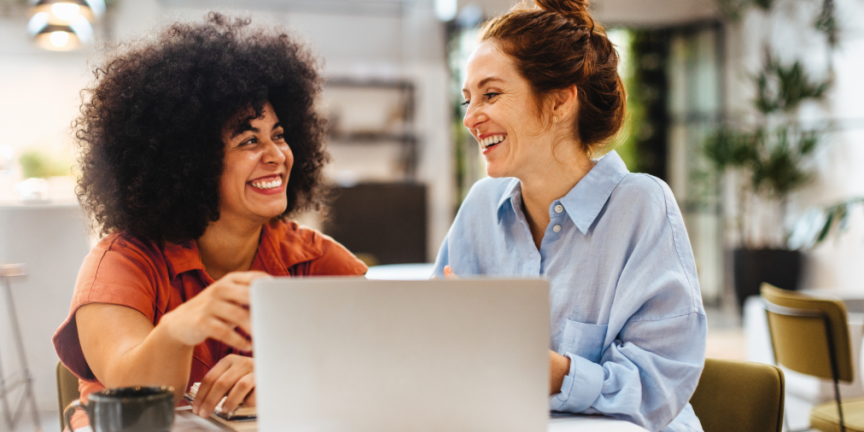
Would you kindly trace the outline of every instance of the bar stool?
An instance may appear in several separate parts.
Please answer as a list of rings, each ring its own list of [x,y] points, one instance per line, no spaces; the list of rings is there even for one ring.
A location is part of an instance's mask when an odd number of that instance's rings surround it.
[[[19,359],[21,370],[18,374],[12,374],[7,378],[3,371],[2,362],[0,360],[0,404],[3,408],[4,414],[4,419],[9,431],[14,431],[16,426],[25,413],[25,406],[29,404],[36,432],[41,430],[40,422],[32,384],[33,379],[28,366],[16,310],[14,304],[11,290],[10,277],[25,276],[23,264],[11,264],[9,265],[0,265],[0,283],[3,287],[8,310],[9,322]],[[23,386],[23,393],[21,399],[17,401],[11,400],[11,392]]]

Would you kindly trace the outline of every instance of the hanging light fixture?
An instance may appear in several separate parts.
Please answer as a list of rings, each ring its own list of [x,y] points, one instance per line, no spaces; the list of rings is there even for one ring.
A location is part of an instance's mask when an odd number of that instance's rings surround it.
[[[38,46],[45,49],[55,51],[71,51],[93,43],[93,30],[91,24],[104,14],[105,6],[104,0],[40,0],[31,2],[33,5],[33,14],[28,25],[28,30]]]
[[[104,0],[30,0],[33,7],[32,11],[34,15],[43,12],[48,13],[52,24],[61,24],[70,22],[79,16],[84,17],[89,23],[94,23],[105,13],[105,4]]]

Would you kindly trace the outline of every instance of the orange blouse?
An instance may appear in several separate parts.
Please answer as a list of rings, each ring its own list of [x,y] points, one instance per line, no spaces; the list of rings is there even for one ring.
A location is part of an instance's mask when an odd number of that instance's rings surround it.
[[[69,315],[53,336],[54,347],[63,364],[78,377],[82,402],[91,393],[104,388],[94,375],[86,361],[79,341],[75,313],[81,306],[93,303],[106,303],[126,306],[142,312],[155,326],[164,315],[198,294],[215,281],[206,273],[195,241],[179,244],[169,244],[163,248],[151,241],[145,241],[122,232],[105,237],[86,257],[78,276]],[[335,240],[314,230],[301,227],[294,221],[275,220],[264,226],[251,270],[262,271],[274,276],[309,276],[364,275],[368,268]],[[200,382],[206,373],[222,358],[232,353],[251,356],[250,352],[240,352],[216,340],[209,339],[194,348],[189,384]]]

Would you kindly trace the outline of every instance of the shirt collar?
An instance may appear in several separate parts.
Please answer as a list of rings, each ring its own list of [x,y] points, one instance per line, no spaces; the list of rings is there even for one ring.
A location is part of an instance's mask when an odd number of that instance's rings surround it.
[[[302,262],[310,261],[323,255],[320,247],[312,240],[301,235],[299,228],[295,222],[272,221],[263,227],[256,256],[252,266],[252,270],[262,270],[274,276],[284,276],[289,275],[288,269]],[[188,241],[179,244],[167,243],[164,249],[164,255],[167,263],[170,279],[175,279],[177,275],[190,271],[199,270],[206,273],[196,241]]]
[[[258,250],[258,257],[266,272],[274,276],[289,276],[288,270],[298,264],[304,262],[311,261],[322,256],[323,252],[319,244],[314,241],[312,230],[301,230],[298,224],[293,221],[274,220],[264,225]]]
[[[187,241],[179,244],[171,243],[166,243],[164,249],[164,253],[169,273],[169,277],[173,280],[178,275],[189,271],[196,270],[206,271],[201,259],[196,241]]]
[[[509,203],[514,210],[521,205],[521,183],[517,178],[513,178],[508,185],[498,203],[498,222],[501,223],[502,211],[505,207],[505,204]]]
[[[559,200],[575,225],[585,235],[599,215],[615,188],[629,171],[617,152],[613,150],[598,160],[595,165],[564,197]],[[500,223],[505,203],[509,203],[513,209],[521,204],[521,185],[518,179],[514,178],[505,190],[498,204],[498,217]]]
[[[560,201],[568,214],[582,234],[586,234],[599,215],[614,190],[629,171],[620,156],[613,150],[597,161],[595,165]]]

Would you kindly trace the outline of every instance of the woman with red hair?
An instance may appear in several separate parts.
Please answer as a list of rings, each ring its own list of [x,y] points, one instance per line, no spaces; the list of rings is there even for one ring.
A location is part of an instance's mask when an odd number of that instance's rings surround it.
[[[649,175],[630,173],[619,156],[605,147],[621,127],[625,114],[626,93],[617,71],[619,58],[603,28],[590,17],[587,0],[535,0],[536,7],[521,7],[488,21],[481,32],[481,42],[469,60],[463,91],[466,108],[464,124],[480,144],[489,177],[474,184],[439,251],[435,275],[542,276],[550,280],[551,329],[550,352],[550,410],[603,415],[629,420],[652,431],[702,431],[700,424],[688,402],[695,389],[704,364],[706,324],[693,255],[681,214],[670,190],[663,181]]]

